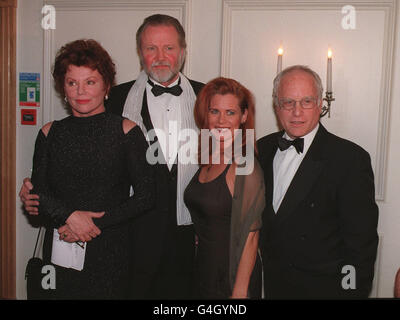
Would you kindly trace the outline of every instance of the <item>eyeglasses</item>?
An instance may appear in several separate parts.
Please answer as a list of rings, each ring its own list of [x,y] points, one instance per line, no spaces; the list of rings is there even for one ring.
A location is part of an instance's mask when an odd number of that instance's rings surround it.
[[[285,98],[279,99],[278,104],[280,108],[285,110],[290,111],[294,109],[297,102],[299,102],[301,107],[304,109],[312,109],[317,103],[317,98],[313,97],[305,97],[300,100],[297,100]]]

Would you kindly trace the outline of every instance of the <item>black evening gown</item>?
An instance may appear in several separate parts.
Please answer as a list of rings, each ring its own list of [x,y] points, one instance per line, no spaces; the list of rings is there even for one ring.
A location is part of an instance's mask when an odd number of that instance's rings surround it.
[[[232,197],[226,182],[226,174],[230,166],[228,164],[224,171],[215,179],[209,182],[201,183],[199,180],[200,168],[185,190],[184,199],[187,206],[190,211],[196,233],[198,237],[198,244],[195,263],[195,290],[194,297],[198,299],[228,299],[231,295],[231,290],[229,280],[229,252]]]
[[[34,188],[33,192],[39,194],[40,199],[39,214],[44,216],[47,221],[47,227],[44,245],[44,257],[46,262],[50,261],[53,229],[62,226],[71,213],[77,210],[98,212],[105,211],[105,215],[99,219],[92,219],[99,228],[103,232],[87,244],[84,266],[82,271],[56,266],[56,287],[52,296],[56,299],[122,299],[128,297],[129,288],[134,285],[130,280],[130,273],[132,261],[132,243],[130,235],[136,217],[145,213],[154,204],[154,179],[151,167],[147,163],[145,155],[147,147],[147,143],[140,128],[136,126],[125,135],[122,128],[122,117],[106,113],[102,113],[93,116],[80,118],[71,116],[59,121],[54,121],[46,138],[41,130],[36,140],[32,178]],[[130,197],[130,185],[134,188],[134,195]]]

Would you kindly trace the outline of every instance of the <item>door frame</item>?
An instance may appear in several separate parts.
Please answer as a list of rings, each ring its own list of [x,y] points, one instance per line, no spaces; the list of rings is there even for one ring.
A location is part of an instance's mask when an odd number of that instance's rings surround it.
[[[16,107],[16,39],[17,17],[17,0],[0,0],[0,145],[1,149],[0,160],[1,175],[0,188],[1,190],[0,207],[0,298],[7,299],[16,299]]]

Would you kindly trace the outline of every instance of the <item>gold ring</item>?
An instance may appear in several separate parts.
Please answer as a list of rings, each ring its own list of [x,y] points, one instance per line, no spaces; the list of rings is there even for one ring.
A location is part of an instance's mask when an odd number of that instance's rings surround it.
[[[63,233],[63,239],[67,237],[67,234],[65,233]]]

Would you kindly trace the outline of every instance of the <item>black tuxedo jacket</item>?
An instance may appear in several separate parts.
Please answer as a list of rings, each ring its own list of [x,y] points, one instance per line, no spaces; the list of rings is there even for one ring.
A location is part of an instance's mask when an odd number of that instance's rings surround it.
[[[170,171],[165,160],[165,164],[156,164],[154,167],[156,171],[157,197],[156,206],[157,212],[176,217],[176,207],[177,167],[175,163]],[[109,99],[105,101],[105,106],[107,111],[118,115],[122,115],[124,105],[129,92],[135,81],[132,81],[118,85],[112,88],[109,95]],[[148,110],[146,93],[143,97],[142,113],[141,113],[145,127],[148,131],[154,128]],[[189,80],[193,88],[196,96],[204,85],[205,84],[191,80]]]
[[[367,298],[372,285],[378,240],[377,232],[378,210],[375,200],[374,178],[369,154],[356,144],[329,133],[321,124],[309,149],[295,175],[276,214],[272,208],[273,188],[273,161],[277,148],[277,138],[283,135],[283,131],[261,138],[257,143],[260,161],[265,177],[267,206],[264,212],[260,243],[264,267],[264,290],[267,298],[292,298],[296,299],[325,298]],[[355,270],[347,269],[346,265],[353,266]]]
[[[131,298],[152,298],[154,294],[150,291],[155,287],[156,275],[160,271],[163,255],[167,254],[170,247],[175,245],[173,233],[177,224],[176,219],[177,177],[177,166],[175,163],[170,171],[166,163],[154,165],[156,180],[156,200],[154,209],[144,215],[136,220],[132,232],[132,242],[134,247],[133,251],[134,253],[132,271],[133,281]],[[105,105],[107,112],[111,112],[118,115],[122,115],[125,102],[129,92],[135,81],[131,81],[116,86],[112,88],[109,95],[109,99],[105,101]],[[153,128],[147,104],[147,98],[145,93],[144,95],[141,115],[145,126],[148,131]],[[196,96],[204,84],[191,80],[189,80],[196,94]],[[193,257],[182,257],[188,261],[182,261],[181,264],[189,264],[188,269],[191,269],[190,263]],[[195,245],[188,243],[190,253],[190,247]]]
[[[156,171],[157,196],[156,207],[158,213],[161,212],[176,217],[176,197],[177,175],[177,166],[175,163],[170,171],[165,160],[165,164],[156,164],[154,167]],[[124,105],[129,92],[135,81],[131,81],[111,88],[108,101],[107,99],[105,105],[107,111],[118,115],[122,115]],[[153,129],[153,126],[148,109],[146,93],[144,94],[141,114],[147,131]],[[189,80],[193,88],[196,96],[204,85],[205,84],[191,80]]]

